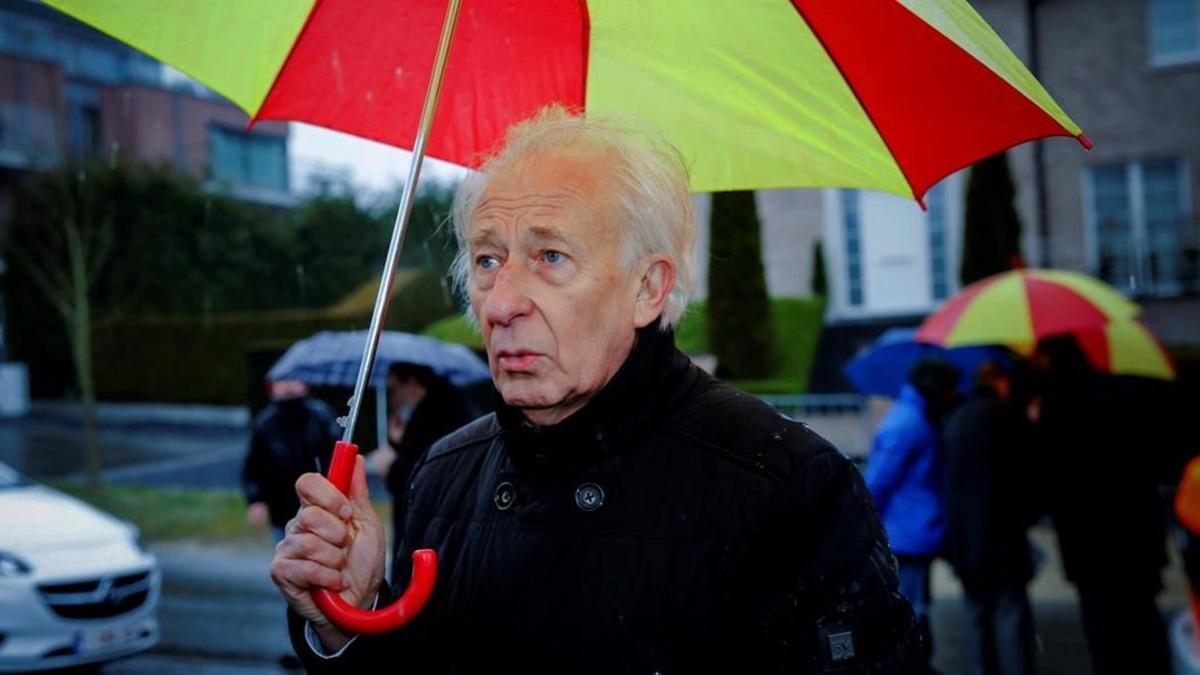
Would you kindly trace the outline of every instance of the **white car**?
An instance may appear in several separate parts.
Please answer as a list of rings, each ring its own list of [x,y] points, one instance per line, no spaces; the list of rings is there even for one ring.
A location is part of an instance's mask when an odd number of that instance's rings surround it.
[[[91,664],[127,656],[151,648],[160,638],[156,614],[161,581],[156,559],[140,547],[136,528],[74,498],[38,484],[0,462],[0,672],[22,672]]]

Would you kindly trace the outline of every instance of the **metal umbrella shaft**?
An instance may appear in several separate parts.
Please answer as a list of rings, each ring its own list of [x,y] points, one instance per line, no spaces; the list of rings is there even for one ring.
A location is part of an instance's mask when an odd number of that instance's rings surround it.
[[[409,169],[395,221],[392,235],[348,414],[345,420],[342,440],[336,444],[327,479],[344,494],[348,494],[358,451],[352,440],[362,402],[382,333],[383,322],[388,309],[398,261],[415,197],[415,192],[441,87],[444,70],[459,12],[460,0],[449,0],[443,26],[412,153]],[[436,579],[437,566],[436,553],[429,548],[413,551],[413,574],[408,587],[399,599],[386,608],[375,610],[362,610],[347,603],[338,594],[326,589],[318,589],[313,592],[314,600],[324,614],[341,629],[353,633],[382,633],[399,628],[414,618],[428,601]]]
[[[363,398],[370,376],[391,298],[398,260],[405,238],[425,153],[425,149],[439,98],[445,66],[458,16],[461,0],[450,0],[447,11],[410,161],[410,166],[395,219],[381,281],[377,293],[362,359],[352,397],[349,402],[350,411],[344,422],[343,440],[347,442],[352,440]]]

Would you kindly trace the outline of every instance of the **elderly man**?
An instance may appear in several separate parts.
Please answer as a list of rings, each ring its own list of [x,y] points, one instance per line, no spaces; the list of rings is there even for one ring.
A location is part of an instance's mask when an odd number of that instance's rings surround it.
[[[863,482],[848,460],[806,427],[708,376],[674,348],[671,328],[683,312],[692,284],[693,225],[685,170],[676,152],[646,135],[549,109],[510,130],[503,150],[460,190],[455,208],[462,280],[487,348],[499,409],[439,441],[418,463],[411,476],[404,536],[393,577],[401,588],[409,578],[411,550],[432,547],[440,556],[439,582],[425,611],[407,627],[386,636],[351,636],[332,626],[310,599],[313,587],[337,589],[347,601],[367,608],[395,597],[384,573],[382,530],[369,502],[361,465],[347,499],[315,473],[296,483],[303,506],[277,551],[272,574],[291,604],[293,642],[311,673],[375,671],[425,673],[909,672],[919,664],[919,640],[910,608],[897,591],[895,563]]]

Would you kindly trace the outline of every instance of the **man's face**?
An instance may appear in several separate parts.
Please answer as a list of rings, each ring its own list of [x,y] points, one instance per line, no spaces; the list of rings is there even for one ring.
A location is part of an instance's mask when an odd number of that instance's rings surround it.
[[[422,392],[415,378],[409,377],[399,377],[390,373],[387,378],[387,385],[391,402],[397,408],[408,406],[410,407],[418,403]]]
[[[279,380],[271,383],[271,388],[270,395],[273,400],[280,401],[296,399],[308,395],[308,387],[306,383],[296,380]]]
[[[649,322],[636,311],[640,274],[626,270],[620,261],[623,232],[612,216],[608,184],[603,177],[604,157],[595,151],[546,151],[493,177],[473,215],[468,240],[470,263],[469,298],[483,335],[494,382],[507,404],[520,408],[534,425],[554,424],[582,407],[615,373],[632,349],[636,328]]]

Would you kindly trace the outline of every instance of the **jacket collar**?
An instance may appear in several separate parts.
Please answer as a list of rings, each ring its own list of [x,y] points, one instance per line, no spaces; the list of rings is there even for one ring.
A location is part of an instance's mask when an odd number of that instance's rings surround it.
[[[658,321],[637,331],[634,348],[612,379],[582,408],[557,424],[545,426],[529,426],[520,410],[505,404],[497,392],[496,415],[506,442],[507,451],[518,468],[533,469],[583,464],[627,451],[636,438],[644,436],[657,421],[673,387],[691,368],[690,361],[675,349],[672,330],[661,331]]]

